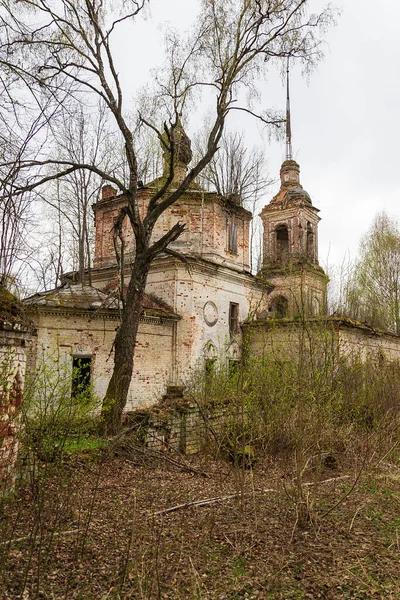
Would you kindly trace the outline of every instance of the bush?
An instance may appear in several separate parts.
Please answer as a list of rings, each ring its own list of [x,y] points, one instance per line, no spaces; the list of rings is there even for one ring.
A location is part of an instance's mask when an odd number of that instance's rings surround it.
[[[373,355],[363,359],[357,354],[339,358],[336,345],[332,341],[333,333],[315,325],[312,332],[305,332],[299,325],[299,345],[286,354],[272,350],[259,358],[254,357],[244,362],[238,372],[232,374],[223,365],[217,366],[211,376],[203,377],[203,385],[195,387],[193,393],[203,412],[223,410],[223,424],[213,436],[221,447],[235,448],[250,445],[255,448],[258,456],[304,454],[306,463],[312,455],[321,456],[358,450],[360,438],[367,435],[375,435],[374,442],[383,448],[397,438],[400,419],[400,371],[397,363],[390,363],[380,356]]]
[[[27,449],[34,452],[42,461],[53,461],[61,457],[71,436],[78,437],[95,431],[95,415],[100,407],[100,402],[95,396],[92,386],[81,380],[78,368],[71,371],[71,366],[57,355],[52,357],[44,357],[38,363],[34,373],[28,376],[26,382],[22,412],[23,432],[23,441]]]

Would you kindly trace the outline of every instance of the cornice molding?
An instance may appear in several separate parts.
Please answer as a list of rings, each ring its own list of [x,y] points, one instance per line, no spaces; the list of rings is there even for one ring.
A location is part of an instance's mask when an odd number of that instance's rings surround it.
[[[102,309],[97,311],[81,309],[72,309],[67,310],[63,307],[58,307],[34,306],[35,310],[30,312],[34,319],[35,314],[48,315],[57,315],[57,317],[83,317],[88,320],[97,320],[120,321],[119,311],[112,309]],[[175,317],[148,315],[142,314],[140,317],[140,323],[150,323],[158,325],[168,325],[172,327],[173,323],[181,317]]]

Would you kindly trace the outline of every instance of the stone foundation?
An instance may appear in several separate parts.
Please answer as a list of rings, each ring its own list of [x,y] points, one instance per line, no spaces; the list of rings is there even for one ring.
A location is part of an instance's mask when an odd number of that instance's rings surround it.
[[[172,403],[166,412],[156,406],[153,410],[127,413],[125,419],[125,425],[132,428],[139,443],[147,448],[162,451],[174,451],[187,455],[193,455],[203,450],[208,446],[215,445],[211,431],[220,433],[224,423],[224,411],[220,409],[214,410],[208,410],[206,414],[195,405],[189,404],[183,407],[184,402],[177,402],[175,407]]]

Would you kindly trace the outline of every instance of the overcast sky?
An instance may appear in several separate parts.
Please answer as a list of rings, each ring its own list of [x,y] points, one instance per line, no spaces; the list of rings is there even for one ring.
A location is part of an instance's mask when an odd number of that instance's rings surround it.
[[[292,99],[292,125],[294,158],[300,163],[302,184],[311,196],[313,203],[321,212],[319,256],[322,266],[340,264],[347,255],[355,258],[360,237],[366,232],[377,212],[384,210],[395,217],[399,217],[400,180],[398,151],[400,90],[399,73],[400,55],[399,42],[400,0],[383,0],[378,4],[371,0],[342,0],[334,4],[342,10],[337,26],[331,29],[327,36],[326,56],[307,82],[296,70],[292,75],[291,93]],[[130,86],[145,82],[151,68],[162,60],[162,25],[169,21],[174,26],[183,29],[193,23],[198,7],[198,0],[151,0],[151,17],[135,27],[135,38],[138,50],[130,57],[125,84]],[[264,145],[269,159],[269,169],[271,177],[278,178],[280,165],[284,157],[284,143],[271,143],[256,123],[245,117],[231,126],[246,130],[249,145]],[[285,108],[285,91],[278,76],[261,83],[262,101],[265,107]],[[277,183],[271,191],[271,196],[279,189]],[[318,0],[315,5],[323,6],[326,2]],[[122,46],[119,51],[126,57],[125,50]],[[190,128],[195,128],[198,123],[190,123]],[[149,39],[153,40],[149,51]]]

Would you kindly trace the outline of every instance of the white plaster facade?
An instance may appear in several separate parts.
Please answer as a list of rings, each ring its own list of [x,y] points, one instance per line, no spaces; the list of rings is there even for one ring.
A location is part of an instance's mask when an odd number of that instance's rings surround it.
[[[61,287],[50,292],[36,295],[26,301],[32,308],[32,314],[37,330],[37,336],[30,355],[30,369],[34,369],[40,361],[63,362],[65,373],[72,373],[73,359],[90,358],[90,378],[96,395],[100,398],[104,397],[113,367],[113,343],[119,322],[119,310],[114,301],[106,308],[110,301],[108,296],[95,288],[67,283]],[[176,327],[179,317],[166,311],[155,302],[147,297],[144,303],[135,353],[135,361],[134,372],[128,398],[128,408],[143,407],[153,404],[165,393],[166,386],[172,384],[176,358],[174,351],[176,335]]]

